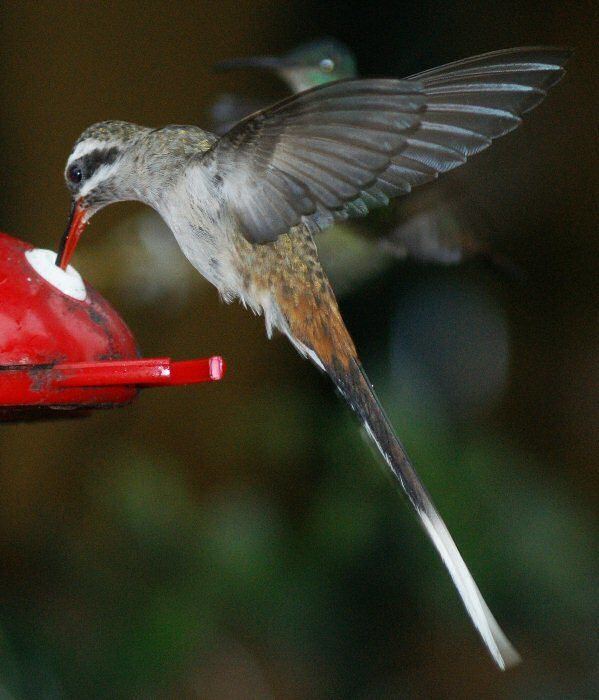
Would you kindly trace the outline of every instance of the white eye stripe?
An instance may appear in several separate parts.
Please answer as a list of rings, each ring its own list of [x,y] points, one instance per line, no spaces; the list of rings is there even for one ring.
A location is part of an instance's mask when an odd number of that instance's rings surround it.
[[[118,161],[114,163],[101,165],[94,173],[90,179],[85,182],[78,192],[79,197],[84,197],[96,187],[101,181],[109,178],[119,167]]]

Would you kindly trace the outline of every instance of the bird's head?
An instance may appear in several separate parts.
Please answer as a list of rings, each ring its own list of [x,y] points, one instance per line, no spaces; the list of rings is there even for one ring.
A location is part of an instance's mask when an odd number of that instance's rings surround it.
[[[349,48],[342,43],[332,38],[325,38],[299,46],[283,57],[283,62],[287,64],[287,70],[296,72],[301,78],[304,86],[300,89],[307,89],[322,84],[338,80],[357,77],[357,68],[355,58]]]
[[[276,72],[282,79],[286,81],[294,92],[299,92],[326,83],[342,79],[356,77],[357,73],[356,61],[350,50],[343,44],[335,39],[325,38],[304,44],[281,56],[266,56],[231,59],[217,64],[217,68],[223,70],[242,68],[259,68]]]
[[[68,224],[60,244],[56,264],[65,269],[68,264],[87,222],[99,210],[111,203],[137,198],[134,179],[135,147],[141,137],[151,130],[127,122],[119,121],[105,121],[91,126],[84,131],[76,142],[66,164],[64,175],[67,186],[72,196],[71,211]]]

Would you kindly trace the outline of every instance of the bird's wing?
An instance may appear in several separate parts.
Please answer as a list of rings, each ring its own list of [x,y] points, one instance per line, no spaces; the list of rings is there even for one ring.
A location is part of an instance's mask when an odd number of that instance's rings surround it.
[[[320,86],[293,96],[244,119],[223,136],[202,159],[221,184],[225,202],[236,215],[247,238],[255,243],[272,241],[308,216],[324,228],[338,218],[365,214],[371,208],[387,203],[389,198],[408,193],[412,187],[436,178],[438,174],[462,165],[469,156],[489,146],[492,140],[518,127],[521,115],[536,106],[563,74],[563,65],[571,52],[554,48],[523,48],[496,52],[457,62],[403,80],[389,79],[346,80]]]
[[[340,81],[305,91],[246,118],[220,139],[212,150],[203,157],[203,163],[214,170],[214,176],[222,178],[222,193],[227,204],[237,216],[248,239],[257,242],[272,241],[300,222],[303,216],[322,216],[341,209],[365,188],[375,184],[377,175],[388,167],[391,157],[404,146],[406,131],[417,128],[425,100],[418,84],[393,79]]]
[[[410,76],[407,80],[420,82],[426,99],[426,110],[417,133],[406,138],[406,147],[392,159],[389,167],[380,178],[380,188],[391,196],[399,185],[407,194],[413,186],[422,184],[436,178],[438,174],[452,169],[464,163],[468,157],[487,148],[493,140],[510,132],[521,124],[520,117],[542,101],[550,88],[562,78],[564,71],[563,66],[572,52],[565,49],[545,47],[531,47],[497,51],[454,62]]]

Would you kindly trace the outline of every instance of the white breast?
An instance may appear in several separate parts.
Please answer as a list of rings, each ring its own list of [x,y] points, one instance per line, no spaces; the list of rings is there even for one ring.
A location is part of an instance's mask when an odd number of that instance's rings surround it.
[[[230,301],[240,295],[241,284],[235,264],[235,248],[233,244],[235,233],[235,226],[224,205],[219,191],[212,178],[201,165],[187,168],[175,185],[166,192],[155,206],[173,233],[182,251],[196,269],[209,281],[216,286],[223,298]]]

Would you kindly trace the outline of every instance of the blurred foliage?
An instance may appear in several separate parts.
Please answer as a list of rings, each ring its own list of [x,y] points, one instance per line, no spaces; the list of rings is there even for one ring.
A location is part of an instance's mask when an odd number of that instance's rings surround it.
[[[209,65],[231,55],[279,52],[314,36],[335,35],[356,49],[362,74],[406,74],[466,55],[511,45],[542,43],[576,45],[568,76],[520,130],[446,179],[473,209],[484,211],[496,245],[527,273],[525,283],[504,279],[476,264],[450,269],[397,263],[358,242],[329,242],[345,317],[385,405],[494,612],[525,660],[506,675],[496,671],[471,627],[444,569],[390,479],[328,383],[280,339],[267,343],[262,323],[237,306],[226,307],[192,270],[152,216],[131,205],[117,206],[98,216],[74,263],[126,317],[147,355],[199,356],[221,352],[230,369],[223,384],[150,392],[132,406],[71,422],[0,426],[0,697],[13,698],[396,698],[588,698],[597,693],[596,430],[596,261],[595,120],[587,91],[597,58],[590,3],[445,2],[392,3],[158,2],[79,3],[62,1],[2,5],[0,82],[3,97],[0,226],[43,247],[55,247],[69,206],[60,175],[72,142],[86,124],[105,118],[125,118],[143,123],[200,122],[220,89],[275,98],[283,88],[265,76],[212,76]]]

